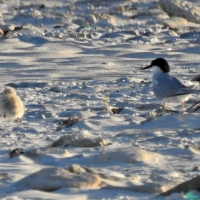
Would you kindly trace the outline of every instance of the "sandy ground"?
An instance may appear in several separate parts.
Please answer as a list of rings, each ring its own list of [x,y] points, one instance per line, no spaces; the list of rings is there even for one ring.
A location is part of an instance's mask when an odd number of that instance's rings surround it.
[[[1,22],[0,29],[5,32],[0,38],[0,75],[1,93],[5,85],[14,87],[23,100],[26,108],[26,112],[20,123],[2,117],[0,133],[0,198],[5,200],[16,199],[105,199],[135,200],[140,199],[156,199],[156,195],[182,182],[199,175],[199,158],[200,140],[199,133],[200,127],[198,110],[184,114],[182,106],[178,104],[171,104],[179,113],[172,113],[158,112],[163,102],[155,97],[152,90],[152,70],[140,71],[141,68],[149,64],[154,59],[160,57],[165,58],[171,66],[171,73],[184,81],[190,80],[199,74],[200,58],[200,24],[181,19],[178,23],[174,22],[172,27],[164,20],[172,18],[161,8],[159,1],[83,1],[34,1],[34,4],[29,1],[7,1],[0,3]],[[161,197],[158,199],[191,199],[189,194],[175,193],[168,197]],[[199,93],[191,95],[190,101],[185,103],[185,110],[199,101]],[[80,121],[67,128],[65,120],[79,116]],[[9,152],[20,147],[25,153],[10,158]],[[113,109],[121,108],[121,112],[113,115]],[[198,1],[191,1],[193,5],[200,6]],[[195,195],[200,198],[200,194],[196,191]]]

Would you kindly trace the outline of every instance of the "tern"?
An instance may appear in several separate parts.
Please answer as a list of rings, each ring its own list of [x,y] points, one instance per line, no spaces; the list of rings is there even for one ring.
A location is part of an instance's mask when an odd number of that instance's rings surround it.
[[[193,84],[189,86],[185,85],[178,79],[174,76],[170,75],[170,67],[168,63],[165,59],[161,58],[156,58],[158,59],[153,60],[150,65],[147,66],[142,68],[141,70],[143,70],[151,68],[153,69],[153,76],[152,80],[153,86],[153,90],[154,94],[156,97],[164,100],[164,106],[165,108],[165,103],[171,102],[176,103],[182,103],[183,107],[184,106],[184,102],[187,101],[192,93],[195,93],[199,90],[193,90],[196,88],[197,84]]]

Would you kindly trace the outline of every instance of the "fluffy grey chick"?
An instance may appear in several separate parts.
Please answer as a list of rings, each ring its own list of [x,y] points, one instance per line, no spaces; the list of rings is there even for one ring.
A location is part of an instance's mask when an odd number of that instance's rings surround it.
[[[24,114],[24,105],[21,99],[17,94],[15,89],[11,87],[5,87],[5,88],[0,98],[0,111],[4,118],[16,119],[17,121],[18,123],[20,119]]]

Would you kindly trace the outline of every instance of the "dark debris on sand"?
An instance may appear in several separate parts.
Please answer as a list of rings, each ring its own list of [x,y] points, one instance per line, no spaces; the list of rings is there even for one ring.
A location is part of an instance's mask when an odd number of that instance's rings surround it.
[[[78,115],[70,117],[67,119],[60,120],[62,121],[59,123],[59,128],[64,127],[68,127],[73,125],[85,119],[82,118],[82,116],[76,116]]]

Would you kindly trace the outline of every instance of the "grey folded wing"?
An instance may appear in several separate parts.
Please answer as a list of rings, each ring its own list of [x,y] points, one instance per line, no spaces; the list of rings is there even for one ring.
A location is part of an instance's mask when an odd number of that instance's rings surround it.
[[[185,90],[178,92],[168,96],[166,97],[171,97],[184,95],[188,95],[193,93],[197,93],[200,92],[200,90],[186,90],[184,91]]]

